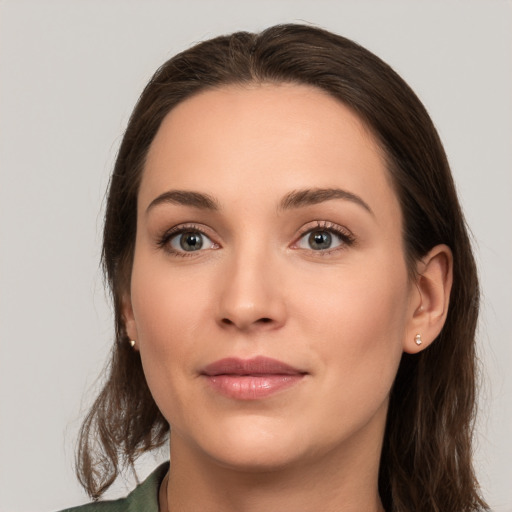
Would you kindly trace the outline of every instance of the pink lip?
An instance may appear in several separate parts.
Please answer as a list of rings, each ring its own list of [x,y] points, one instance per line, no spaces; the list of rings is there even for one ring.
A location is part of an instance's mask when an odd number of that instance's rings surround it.
[[[300,381],[307,373],[277,360],[261,356],[245,360],[236,358],[225,358],[206,366],[200,373],[208,380],[211,387],[218,392],[228,397],[241,400],[255,400],[266,397],[292,386]]]

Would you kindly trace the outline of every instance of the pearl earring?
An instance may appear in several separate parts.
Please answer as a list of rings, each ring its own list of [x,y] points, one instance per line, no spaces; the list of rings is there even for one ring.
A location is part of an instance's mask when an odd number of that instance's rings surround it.
[[[130,340],[130,346],[133,348],[135,346],[136,342],[135,340]]]
[[[415,342],[419,347],[422,343],[422,341],[420,333],[419,335],[418,333],[415,337]]]

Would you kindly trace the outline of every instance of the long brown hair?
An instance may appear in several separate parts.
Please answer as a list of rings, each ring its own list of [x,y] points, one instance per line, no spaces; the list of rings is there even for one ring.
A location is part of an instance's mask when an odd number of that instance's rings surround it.
[[[403,354],[391,395],[379,476],[379,491],[386,511],[473,511],[487,508],[479,493],[472,465],[471,441],[476,398],[475,331],[479,306],[479,289],[476,268],[465,224],[444,150],[433,124],[421,102],[403,80],[386,64],[370,52],[350,40],[314,27],[294,24],[272,27],[258,34],[240,32],[202,42],[170,59],[155,74],[144,90],[129,121],[110,182],[104,230],[102,262],[115,307],[116,338],[104,386],[83,423],[77,452],[77,475],[91,497],[97,498],[113,483],[122,468],[132,464],[139,454],[164,444],[170,427],[155,404],[144,378],[139,354],[131,349],[125,330],[121,309],[122,295],[128,292],[136,233],[137,193],[148,149],[163,119],[174,106],[202,90],[235,83],[295,83],[312,85],[325,91],[354,110],[373,133],[386,156],[388,169],[402,208],[404,246],[409,269],[435,245],[445,243],[453,250],[454,278],[447,321],[437,340],[427,349],[416,355]]]

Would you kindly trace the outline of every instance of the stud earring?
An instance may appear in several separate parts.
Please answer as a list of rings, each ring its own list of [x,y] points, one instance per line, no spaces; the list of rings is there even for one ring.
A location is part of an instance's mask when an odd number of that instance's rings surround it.
[[[422,341],[420,333],[419,335],[418,333],[415,337],[415,342],[419,347],[422,343]]]
[[[135,340],[130,340],[130,346],[133,348],[135,346],[136,342]]]

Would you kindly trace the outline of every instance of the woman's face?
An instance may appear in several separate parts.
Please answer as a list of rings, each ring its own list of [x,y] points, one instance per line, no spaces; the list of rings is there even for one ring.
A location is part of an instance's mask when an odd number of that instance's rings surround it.
[[[390,389],[396,373],[406,339],[414,337],[410,324],[414,286],[409,280],[403,252],[401,210],[376,142],[354,113],[339,102],[316,88],[297,85],[229,86],[202,93],[179,104],[163,122],[151,146],[143,174],[138,201],[138,219],[130,298],[125,305],[128,334],[137,341],[149,387],[172,432],[172,448],[234,468],[261,469],[284,467],[323,456],[380,450]]]

